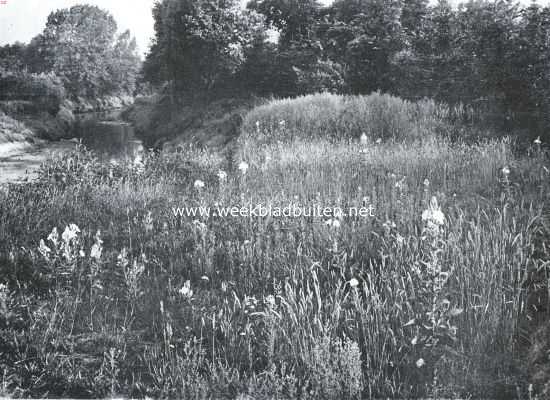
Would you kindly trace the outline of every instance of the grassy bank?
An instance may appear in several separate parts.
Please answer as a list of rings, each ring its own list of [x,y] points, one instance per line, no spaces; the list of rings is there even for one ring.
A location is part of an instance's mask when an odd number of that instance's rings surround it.
[[[29,147],[34,140],[33,132],[23,123],[19,122],[0,111],[0,158],[14,151],[19,151]]]
[[[0,295],[0,359],[4,393],[20,396],[106,396],[113,395],[193,398],[281,398],[324,399],[394,397],[516,398],[518,392],[527,395],[529,382],[542,392],[546,377],[534,377],[538,362],[528,339],[538,327],[526,318],[532,314],[527,297],[535,290],[524,284],[532,272],[548,264],[549,159],[540,145],[532,145],[528,154],[516,155],[510,140],[482,140],[472,145],[427,132],[410,140],[383,135],[368,124],[368,140],[361,143],[335,122],[336,135],[310,135],[308,130],[318,122],[319,113],[301,114],[298,104],[288,105],[293,114],[268,114],[266,107],[253,110],[245,119],[243,134],[230,164],[218,154],[186,146],[180,153],[147,154],[143,162],[125,165],[102,164],[84,150],[45,165],[39,181],[0,192],[0,275],[4,280]],[[286,206],[290,203],[347,208],[374,205],[374,217],[231,218],[174,216],[174,207],[263,205]],[[365,114],[347,117],[360,127]],[[389,113],[383,126],[393,126],[394,113]]]

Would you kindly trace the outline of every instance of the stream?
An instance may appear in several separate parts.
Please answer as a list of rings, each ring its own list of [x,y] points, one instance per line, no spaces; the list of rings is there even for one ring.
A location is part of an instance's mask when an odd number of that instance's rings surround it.
[[[40,165],[53,156],[67,153],[74,149],[79,138],[86,147],[96,152],[100,159],[104,161],[120,161],[135,160],[143,150],[142,142],[136,138],[133,126],[121,120],[122,109],[109,112],[78,114],[74,130],[74,139],[55,142],[45,142],[23,146],[15,146],[8,148],[0,149],[0,183],[10,183],[25,182],[36,178]]]

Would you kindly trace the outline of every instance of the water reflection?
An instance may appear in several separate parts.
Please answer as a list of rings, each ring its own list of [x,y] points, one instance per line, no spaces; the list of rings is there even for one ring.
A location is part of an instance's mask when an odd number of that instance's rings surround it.
[[[144,148],[142,142],[136,138],[134,129],[132,125],[122,121],[121,122],[119,113],[98,114],[88,114],[81,117],[77,126],[77,130],[76,135],[81,138],[84,145],[95,152],[104,161],[112,161],[141,162],[143,157]]]

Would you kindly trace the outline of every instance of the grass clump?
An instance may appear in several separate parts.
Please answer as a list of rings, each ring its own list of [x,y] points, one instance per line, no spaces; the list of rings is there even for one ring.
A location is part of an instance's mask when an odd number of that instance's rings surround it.
[[[453,109],[446,105],[427,100],[412,102],[379,92],[366,96],[345,96],[326,93],[272,101],[262,106],[257,107],[247,115],[243,128],[246,137],[262,141],[291,140],[295,138],[309,139],[316,138],[335,138],[341,140],[358,138],[363,134],[373,142],[379,139],[384,141],[393,140],[398,142],[413,141],[425,138],[454,134],[458,128],[453,121],[462,118],[467,118],[467,110],[458,106]]]

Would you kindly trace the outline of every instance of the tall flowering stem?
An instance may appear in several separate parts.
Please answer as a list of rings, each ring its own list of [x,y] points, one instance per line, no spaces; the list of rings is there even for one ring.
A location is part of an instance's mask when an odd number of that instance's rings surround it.
[[[423,228],[422,233],[422,248],[424,256],[421,264],[417,266],[416,273],[418,280],[419,291],[422,297],[422,309],[418,314],[418,321],[414,324],[418,327],[419,337],[413,338],[413,346],[421,345],[423,356],[416,361],[416,367],[429,369],[432,373],[432,382],[427,382],[432,388],[433,395],[437,394],[438,381],[437,362],[443,354],[442,347],[447,343],[454,340],[456,335],[456,328],[451,323],[451,317],[459,314],[457,309],[451,309],[448,297],[447,284],[453,271],[446,270],[440,256],[444,251],[446,244],[444,235],[446,222],[446,218],[440,207],[436,198],[432,197],[427,208],[422,215]],[[429,376],[427,373],[422,376]]]

